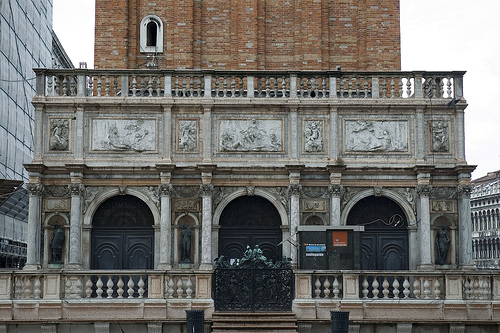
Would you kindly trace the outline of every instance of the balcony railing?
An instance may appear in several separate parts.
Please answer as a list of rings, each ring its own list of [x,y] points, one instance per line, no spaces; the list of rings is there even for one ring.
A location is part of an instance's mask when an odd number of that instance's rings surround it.
[[[211,299],[211,273],[123,271],[67,271],[59,273],[37,271],[33,272],[17,271],[0,271],[0,300],[75,299],[119,299],[126,298],[181,299],[185,301],[193,299]],[[461,272],[416,272],[408,271],[386,272],[306,272],[296,271],[295,299],[324,300],[396,300],[484,300],[488,301],[500,299],[500,275],[487,271]]]
[[[37,96],[121,97],[174,98],[269,98],[273,99],[286,98],[313,99],[403,99],[418,98],[451,99],[460,100],[463,96],[463,76],[466,72],[418,72],[414,71],[400,72],[355,72],[333,71],[237,71],[195,70],[123,70],[103,69],[99,70],[79,69],[68,70],[64,69],[35,69],[37,77]]]

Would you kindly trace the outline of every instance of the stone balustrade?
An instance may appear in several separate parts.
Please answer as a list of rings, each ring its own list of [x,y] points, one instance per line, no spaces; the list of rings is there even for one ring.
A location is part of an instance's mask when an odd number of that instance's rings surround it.
[[[313,99],[402,99],[417,98],[452,99],[460,100],[463,96],[463,72],[355,72],[333,71],[229,71],[206,70],[154,70],[72,69],[35,69],[37,77],[37,96],[123,97],[172,98],[286,98]]]
[[[211,298],[211,274],[203,273],[124,271],[65,271],[61,273],[43,272],[5,271],[0,273],[0,300],[18,299],[94,299],[149,298],[190,300],[189,299]],[[344,299],[371,300],[375,299],[424,300],[500,300],[500,275],[489,272],[449,272],[445,273],[401,271],[395,272],[380,272],[324,272],[320,273],[296,272],[296,299]]]

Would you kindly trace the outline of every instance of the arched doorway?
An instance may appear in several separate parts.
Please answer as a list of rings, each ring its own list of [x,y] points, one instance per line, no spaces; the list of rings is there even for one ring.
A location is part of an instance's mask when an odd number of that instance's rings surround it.
[[[352,207],[347,218],[347,225],[362,225],[366,228],[362,235],[362,259],[361,266],[362,270],[407,270],[409,266],[408,239],[408,226],[407,219],[403,211],[399,205],[391,199],[384,197],[369,196],[360,200]]]
[[[281,220],[279,213],[272,203],[262,197],[256,196],[242,196],[232,201],[225,207],[220,216],[219,243],[218,253],[229,259],[237,259],[242,257],[247,245],[253,248],[257,245],[260,247],[266,257],[274,261],[281,260],[282,256],[281,246],[278,246],[282,239]]]
[[[154,232],[153,228],[154,220],[152,213],[148,206],[141,200],[136,197],[129,195],[120,195],[111,198],[102,203],[96,211],[94,215],[92,223],[91,244],[92,251],[91,258],[91,269],[153,269]]]

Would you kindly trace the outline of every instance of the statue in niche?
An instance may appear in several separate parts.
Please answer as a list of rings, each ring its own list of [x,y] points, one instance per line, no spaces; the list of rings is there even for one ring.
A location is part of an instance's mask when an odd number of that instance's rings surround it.
[[[60,228],[59,224],[57,222],[54,226],[54,228],[53,235],[50,243],[51,249],[52,259],[51,263],[54,264],[62,264],[62,247],[65,239],[64,230]]]
[[[447,122],[443,121],[437,121],[432,123],[431,127],[432,151],[437,152],[445,152],[449,151],[448,127]]]
[[[186,152],[192,152],[196,150],[196,121],[179,121],[179,132],[178,147],[179,151]]]
[[[320,121],[307,121],[305,127],[305,152],[319,152],[323,151],[322,128]]]
[[[436,264],[439,265],[443,265],[447,264],[447,258],[450,240],[448,234],[447,226],[443,224],[441,227],[442,228],[437,231],[436,237],[437,255]]]
[[[52,119],[50,125],[51,131],[49,141],[49,149],[52,150],[64,151],[68,149],[69,137],[69,119]]]
[[[191,229],[186,225],[188,224],[184,223],[183,228],[181,232],[181,263],[191,263],[191,240],[192,234]]]

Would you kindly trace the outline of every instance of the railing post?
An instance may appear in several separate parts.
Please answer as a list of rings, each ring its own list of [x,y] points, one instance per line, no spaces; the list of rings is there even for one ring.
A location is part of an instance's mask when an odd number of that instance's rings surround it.
[[[332,76],[330,76],[329,79],[329,97],[332,98],[336,99],[337,97],[337,78]]]
[[[164,76],[165,85],[164,90],[164,97],[171,97],[172,95],[172,74],[169,73]]]
[[[204,76],[204,82],[205,80],[204,87],[204,97],[211,97],[212,91],[211,82],[212,84],[212,76],[207,74],[207,75]]]
[[[255,95],[254,90],[255,92],[254,81],[254,76],[250,75],[248,75],[247,78],[247,97],[254,97]]]
[[[128,75],[122,75],[121,78],[121,89],[122,97],[127,97],[129,92],[129,79]]]
[[[40,95],[45,96],[45,80],[46,82],[45,76],[45,72],[40,70],[41,71],[35,70],[36,76],[36,95]]]
[[[13,276],[12,274],[2,274],[0,277],[0,292],[1,290],[0,296],[0,300],[10,300],[13,292],[14,281]]]
[[[292,98],[296,98],[297,96],[297,74],[292,73],[291,75],[290,73],[290,97]]]
[[[463,280],[462,276],[458,275],[445,275],[444,279],[445,281],[445,292],[444,299],[447,300],[460,300],[464,299],[463,292],[462,280]]]
[[[81,72],[78,72],[77,77],[77,95],[80,96],[85,96],[86,94],[86,74]]]
[[[463,98],[463,77],[464,73],[462,72],[454,72],[453,78],[454,80],[453,85],[454,83],[454,98],[458,100],[462,98]]]
[[[343,274],[342,278],[343,292],[342,290],[343,299],[359,299],[360,297],[359,286],[360,285],[359,280],[359,275],[357,274]]]
[[[372,98],[377,99],[380,97],[379,89],[379,77],[375,76],[373,76],[372,79]]]
[[[414,75],[414,97],[417,98],[423,98],[422,79],[423,73],[419,72],[415,72]]]

